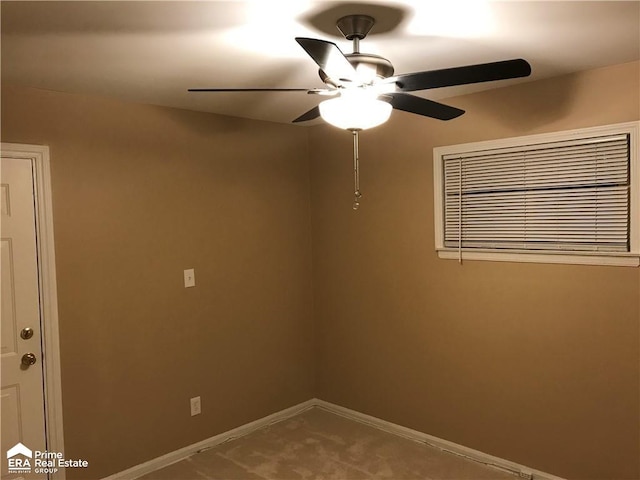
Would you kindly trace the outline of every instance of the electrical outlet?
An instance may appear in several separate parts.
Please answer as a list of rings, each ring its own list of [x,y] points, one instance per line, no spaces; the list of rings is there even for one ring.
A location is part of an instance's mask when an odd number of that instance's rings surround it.
[[[199,415],[201,412],[201,400],[200,396],[198,396],[190,399],[191,416]]]
[[[533,472],[530,471],[525,469],[521,469],[519,472],[519,477],[528,480],[534,480]]]

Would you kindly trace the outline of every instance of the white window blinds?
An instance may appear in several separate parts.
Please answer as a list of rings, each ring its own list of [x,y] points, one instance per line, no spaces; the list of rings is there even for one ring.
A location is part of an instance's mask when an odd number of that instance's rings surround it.
[[[630,159],[629,134],[590,137],[547,143],[443,155],[443,194],[444,246],[449,248],[623,252],[630,252]]]

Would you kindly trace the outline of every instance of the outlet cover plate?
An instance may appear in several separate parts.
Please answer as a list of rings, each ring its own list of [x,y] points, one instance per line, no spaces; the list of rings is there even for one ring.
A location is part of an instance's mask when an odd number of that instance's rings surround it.
[[[201,412],[201,400],[200,396],[198,396],[190,399],[191,416],[199,415]]]

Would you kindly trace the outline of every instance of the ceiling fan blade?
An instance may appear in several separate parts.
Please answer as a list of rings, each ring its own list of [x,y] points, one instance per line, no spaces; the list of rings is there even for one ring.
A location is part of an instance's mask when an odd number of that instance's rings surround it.
[[[329,77],[336,81],[354,81],[356,78],[356,72],[354,68],[336,44],[332,42],[316,39],[301,37],[294,38],[306,52]]]
[[[294,120],[293,121],[292,123],[297,123],[312,120],[319,117],[320,113],[319,106],[315,106],[315,107],[305,113]]]
[[[292,88],[191,88],[187,90],[190,92],[245,92],[278,91],[284,92],[287,91],[307,91],[310,89]]]
[[[325,96],[334,96],[339,94],[341,92],[337,89],[321,89],[315,88],[317,89],[310,89],[307,93],[309,94]]]
[[[392,108],[412,113],[441,120],[449,120],[458,117],[466,112],[460,109],[427,99],[408,94],[398,92],[383,95],[379,99],[387,101],[394,107]]]
[[[395,81],[399,90],[403,92],[484,82],[530,76],[531,68],[528,62],[522,59],[510,60],[429,71],[406,74],[391,77],[386,81]]]

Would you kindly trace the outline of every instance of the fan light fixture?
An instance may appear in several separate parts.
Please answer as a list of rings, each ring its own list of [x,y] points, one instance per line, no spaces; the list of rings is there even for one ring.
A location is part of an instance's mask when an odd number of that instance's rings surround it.
[[[378,99],[374,92],[370,92],[360,88],[355,89],[344,89],[339,97],[323,101],[319,105],[320,116],[328,123],[341,129],[352,130],[365,130],[375,127],[384,123],[389,119],[392,109],[391,104]]]

